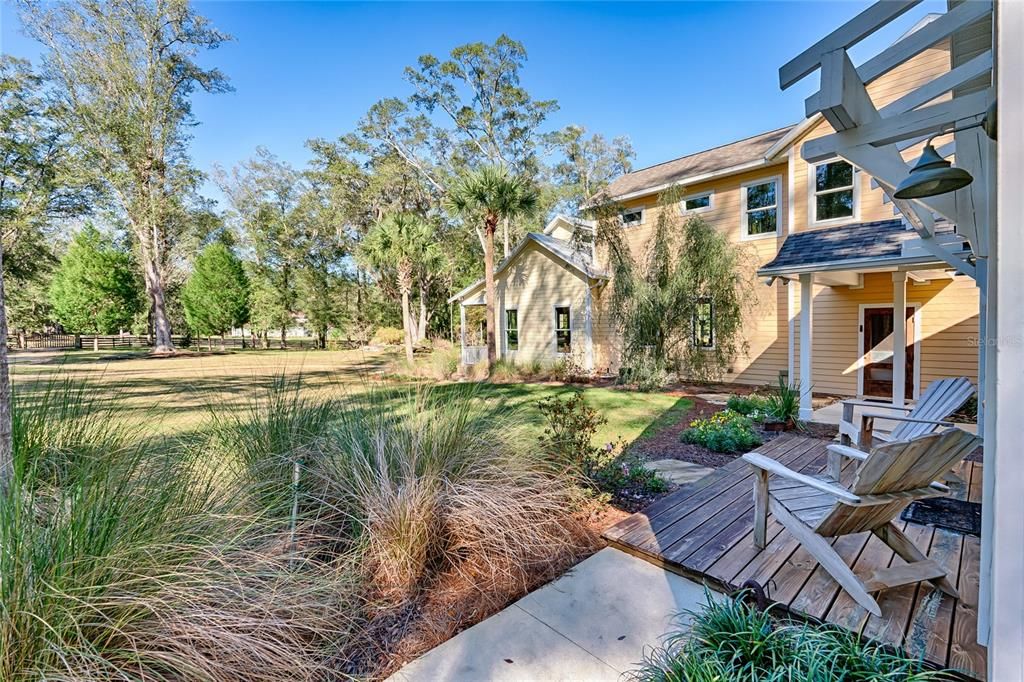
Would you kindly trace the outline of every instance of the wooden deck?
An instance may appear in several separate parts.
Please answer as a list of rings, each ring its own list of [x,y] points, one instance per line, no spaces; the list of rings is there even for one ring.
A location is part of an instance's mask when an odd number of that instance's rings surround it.
[[[980,544],[978,537],[897,521],[924,553],[944,566],[962,597],[956,600],[924,583],[883,591],[877,597],[884,617],[876,618],[857,605],[797,542],[769,516],[766,549],[758,551],[752,541],[752,477],[749,467],[739,459],[699,481],[688,485],[607,530],[604,537],[614,546],[720,590],[734,590],[749,579],[767,587],[769,597],[796,615],[833,623],[875,639],[902,646],[931,665],[956,669],[969,677],[984,680],[986,668],[986,650],[976,642],[976,630]],[[826,441],[787,434],[757,449],[798,471],[816,474],[825,471]],[[833,542],[834,547],[860,577],[894,562],[894,552],[870,533],[845,536]],[[963,461],[956,470],[965,483],[952,486],[954,497],[981,502],[982,464]]]

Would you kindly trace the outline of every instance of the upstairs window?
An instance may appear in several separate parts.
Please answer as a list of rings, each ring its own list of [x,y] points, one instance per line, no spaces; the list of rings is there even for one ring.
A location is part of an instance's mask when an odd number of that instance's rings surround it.
[[[556,353],[569,353],[571,350],[571,330],[570,307],[555,307],[555,319]]]
[[[693,319],[693,344],[695,348],[710,349],[714,347],[713,313],[714,314],[712,302],[708,299],[701,299],[697,304]]]
[[[508,309],[505,313],[505,319],[506,327],[505,331],[506,337],[506,348],[509,352],[518,350],[518,322],[517,309]]]
[[[779,178],[757,181],[741,186],[741,229],[743,238],[750,238],[778,234],[778,207]]]
[[[712,209],[712,192],[709,191],[687,197],[682,200],[682,213],[693,213],[706,211]]]
[[[621,219],[624,227],[630,227],[642,225],[644,221],[644,210],[641,206],[637,208],[627,209],[622,212]]]
[[[815,164],[813,170],[812,222],[819,222],[852,218],[855,214],[855,171],[851,163],[841,160]]]

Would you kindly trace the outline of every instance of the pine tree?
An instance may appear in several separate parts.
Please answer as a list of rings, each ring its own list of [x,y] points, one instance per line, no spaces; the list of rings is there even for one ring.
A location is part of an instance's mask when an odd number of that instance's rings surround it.
[[[121,249],[91,225],[86,225],[72,240],[55,273],[49,292],[54,318],[68,331],[104,334],[114,333],[130,326],[137,312],[142,309],[143,284],[138,276],[130,253]]]
[[[206,246],[195,260],[194,269],[182,291],[182,301],[188,326],[198,335],[214,335],[223,334],[236,326],[248,323],[250,286],[242,262],[225,244],[217,242]]]

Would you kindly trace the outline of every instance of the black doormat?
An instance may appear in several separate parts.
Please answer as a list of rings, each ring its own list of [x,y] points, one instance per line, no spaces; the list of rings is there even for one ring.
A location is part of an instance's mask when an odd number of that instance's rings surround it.
[[[901,513],[902,520],[922,525],[944,528],[964,534],[968,534],[980,537],[981,525],[981,504],[946,498],[933,498],[913,502]]]

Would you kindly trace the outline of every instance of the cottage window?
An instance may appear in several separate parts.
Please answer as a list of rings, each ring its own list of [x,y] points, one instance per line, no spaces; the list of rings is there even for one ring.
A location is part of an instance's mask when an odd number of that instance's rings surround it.
[[[713,326],[714,316],[713,303],[708,299],[703,299],[697,302],[693,317],[693,345],[698,348],[710,349],[714,347],[714,333]]]
[[[570,307],[555,307],[556,352],[561,353],[569,353],[571,350],[571,328]]]
[[[842,160],[837,160],[813,165],[813,194],[812,207],[814,222],[834,220],[853,217],[855,213],[855,171],[851,164]]]
[[[742,224],[742,235],[747,238],[778,234],[778,196],[779,182],[778,178],[753,182],[741,186]]]
[[[682,209],[683,213],[703,212],[711,209],[712,205],[712,192],[709,191],[684,198],[682,202]]]
[[[509,352],[518,350],[518,322],[517,309],[508,309],[505,313],[506,327],[505,331],[506,337],[506,348]]]
[[[644,221],[644,210],[641,206],[637,208],[627,209],[622,212],[621,219],[624,227],[629,227],[642,225]]]

